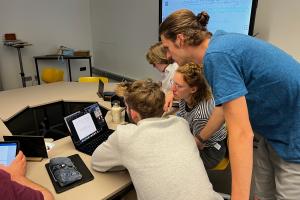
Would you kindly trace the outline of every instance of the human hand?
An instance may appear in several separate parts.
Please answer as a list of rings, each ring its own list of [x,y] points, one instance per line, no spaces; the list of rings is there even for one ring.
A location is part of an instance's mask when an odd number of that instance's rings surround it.
[[[171,107],[172,107],[173,101],[174,96],[172,91],[168,91],[166,94],[165,98],[164,111],[167,112],[168,112]]]
[[[205,146],[204,145],[196,136],[194,136],[196,144],[199,150],[203,150]]]
[[[8,173],[12,176],[25,176],[26,172],[26,157],[20,150],[16,157],[9,166],[0,165],[0,169],[2,169]]]

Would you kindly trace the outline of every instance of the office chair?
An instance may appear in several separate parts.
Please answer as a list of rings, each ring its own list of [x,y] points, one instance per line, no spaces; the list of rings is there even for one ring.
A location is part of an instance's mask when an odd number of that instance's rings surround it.
[[[231,199],[231,195],[222,193],[217,193],[225,200],[230,200]]]
[[[210,170],[224,170],[228,167],[229,163],[229,154],[228,150],[229,151],[228,147],[229,145],[228,146],[229,141],[229,137],[227,135],[226,147],[227,151],[225,157],[213,168]]]
[[[42,80],[46,83],[51,83],[61,81],[65,80],[64,79],[64,71],[60,69],[52,67],[47,67],[42,70]]]
[[[214,187],[214,189],[221,195],[224,200],[229,200],[231,199],[230,190],[226,189],[226,187],[222,186],[219,185],[221,181],[223,183],[221,184],[226,184],[224,180],[230,181],[231,177],[228,173],[231,173],[227,171],[231,169],[227,168],[229,167],[229,158],[227,154],[218,164],[218,165],[213,168],[208,170],[208,175],[209,175],[211,183],[215,186]],[[211,178],[213,178],[213,176],[215,180],[213,181]],[[213,184],[216,184],[217,182],[215,181],[218,181],[218,184],[216,185]],[[210,173],[214,173],[215,175],[211,176],[213,175]],[[210,171],[211,169],[211,172],[209,172]],[[216,177],[218,176],[219,178]]]
[[[228,180],[230,183],[231,177],[229,159],[228,145],[229,139],[227,135],[227,141],[226,145],[227,151],[225,156],[214,168],[210,169],[207,170],[209,177],[210,180],[214,187],[215,191],[216,191],[222,196],[224,200],[229,200],[231,199],[230,190],[231,192],[231,187],[228,188],[228,186],[226,187],[220,185],[220,182],[225,185]]]
[[[109,81],[110,80],[106,77],[102,77],[102,76],[100,77],[79,77],[78,82],[99,82],[99,78],[103,83],[108,83]]]
[[[225,170],[227,167],[229,163],[229,159],[227,156],[225,157],[213,168],[210,170]]]

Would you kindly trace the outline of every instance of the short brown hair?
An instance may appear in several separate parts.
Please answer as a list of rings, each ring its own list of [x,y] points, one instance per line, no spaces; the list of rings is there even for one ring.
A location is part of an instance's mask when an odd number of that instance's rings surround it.
[[[148,80],[138,80],[134,82],[128,87],[126,88],[125,97],[125,101],[130,109],[137,111],[142,119],[154,117],[161,117],[164,111],[163,112],[163,108],[165,101],[165,96],[164,92],[160,89],[160,85],[159,84],[154,82],[150,79],[146,79]]]
[[[180,67],[175,71],[183,75],[183,78],[185,82],[190,86],[188,87],[197,87],[197,91],[193,94],[191,100],[192,106],[196,106],[200,101],[206,100],[206,101],[212,98],[212,96],[210,88],[204,76],[203,71],[203,67],[197,64],[193,63],[188,63]]]
[[[150,64],[154,65],[155,64],[171,64],[171,60],[167,58],[166,51],[162,44],[162,42],[157,42],[157,43],[151,46],[148,51],[146,55],[146,58],[149,63]]]
[[[175,41],[178,34],[183,34],[185,37],[185,44],[193,46],[197,46],[197,45],[201,44],[202,41],[207,38],[210,38],[212,34],[208,31],[206,27],[208,23],[209,19],[209,15],[205,12],[203,11],[196,16],[192,11],[186,9],[182,9],[174,12],[170,15],[160,24],[159,31],[159,35],[161,36],[162,35],[168,39],[169,39],[174,42]]]

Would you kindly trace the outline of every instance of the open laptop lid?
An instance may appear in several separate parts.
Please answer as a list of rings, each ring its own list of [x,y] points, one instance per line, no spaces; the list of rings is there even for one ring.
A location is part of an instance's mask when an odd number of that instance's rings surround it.
[[[101,132],[108,131],[108,127],[100,108],[99,104],[95,103],[85,108],[81,111],[76,112],[64,118],[67,126],[68,127],[71,134],[71,137],[74,143],[74,144],[79,146],[91,138],[98,134],[101,134]]]
[[[105,84],[99,79],[97,95],[101,98],[102,98],[106,101],[110,101],[111,97],[115,95],[114,89],[118,83],[107,83]]]
[[[98,89],[97,93],[99,97],[104,98],[104,84],[99,78]]]

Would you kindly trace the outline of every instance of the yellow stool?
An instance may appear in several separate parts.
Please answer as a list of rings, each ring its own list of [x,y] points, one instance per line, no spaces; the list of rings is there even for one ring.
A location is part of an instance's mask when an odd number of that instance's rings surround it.
[[[211,169],[213,170],[225,170],[227,167],[229,163],[229,153],[228,151],[227,153],[227,154],[214,168]],[[229,136],[227,136],[227,142],[226,140],[227,144],[227,147],[230,145],[229,144]],[[230,149],[227,148],[227,150],[227,151]]]
[[[47,67],[42,70],[42,80],[46,83],[51,83],[61,81],[65,80],[64,79],[64,71],[60,69],[52,67]]]
[[[211,169],[212,170],[225,170],[227,167],[229,163],[229,158],[226,157],[224,158],[217,164],[218,165]]]
[[[81,82],[98,82],[99,80],[99,79],[104,83],[108,83],[109,81],[110,80],[106,77],[79,77],[78,81]]]

